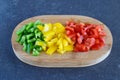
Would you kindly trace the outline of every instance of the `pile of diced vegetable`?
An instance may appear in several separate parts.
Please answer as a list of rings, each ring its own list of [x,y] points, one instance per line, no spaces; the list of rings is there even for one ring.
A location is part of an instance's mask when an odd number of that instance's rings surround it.
[[[43,50],[46,54],[51,55],[54,53],[58,53],[63,54],[66,52],[72,52],[70,51],[81,52],[85,52],[91,50],[98,50],[103,47],[105,43],[104,40],[104,36],[106,35],[104,31],[103,32],[103,27],[102,25],[98,25],[85,23],[80,22],[78,23],[74,21],[66,21],[68,22],[64,25],[58,22],[56,23],[43,23],[38,20],[35,22],[31,22],[27,24],[26,24],[16,32],[17,36],[18,36],[16,40],[18,42],[22,45],[23,45],[23,50],[27,52],[28,53],[33,54],[31,55],[36,56],[40,55],[40,54]]]

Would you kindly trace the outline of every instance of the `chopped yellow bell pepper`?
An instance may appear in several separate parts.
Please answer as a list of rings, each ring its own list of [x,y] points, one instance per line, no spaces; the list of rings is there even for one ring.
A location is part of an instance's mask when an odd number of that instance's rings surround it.
[[[52,24],[50,23],[46,24],[45,25],[43,31],[44,32],[51,31],[52,29]]]
[[[59,44],[58,48],[61,50],[63,50],[63,44],[61,44],[63,43]]]
[[[44,33],[45,39],[45,41],[49,41],[54,37],[55,33],[56,32],[50,31]]]
[[[57,46],[51,46],[51,48],[50,46],[46,52],[48,55],[52,55],[57,49]]]
[[[53,25],[53,31],[57,32],[56,33],[56,34],[65,32],[65,27],[60,23],[56,23],[54,24]]]
[[[41,25],[38,25],[37,28],[41,31],[45,28]]]
[[[58,51],[57,49],[58,52],[63,54],[64,52],[64,48],[63,44],[64,46],[63,42],[63,38],[60,38],[58,44],[57,42],[58,46]]]
[[[58,40],[59,39],[55,38],[53,39],[47,43],[48,47],[50,47],[54,45],[55,45]]]
[[[54,36],[55,34],[55,32],[51,31],[47,31],[49,32],[45,32],[44,35],[45,36]]]
[[[58,40],[58,38],[55,38],[53,39],[49,42],[53,42],[56,43]]]
[[[66,51],[72,51],[73,49],[73,45],[67,45],[69,46],[65,46],[64,49]]]
[[[42,41],[36,41],[35,45],[41,46],[43,49],[44,50],[46,50],[46,43]]]
[[[63,45],[64,47],[69,45],[68,44],[68,43],[66,39],[63,39]]]
[[[49,30],[52,30],[52,24],[50,23],[46,24],[49,26]]]
[[[64,37],[64,33],[61,33],[57,34],[59,39],[60,38],[62,37],[63,38]]]
[[[46,38],[46,35],[44,40],[47,42],[49,41],[54,37],[52,36],[47,36]]]
[[[49,31],[49,27],[46,23],[43,30],[43,32],[45,32]]]
[[[62,38],[59,38],[57,42],[57,45],[60,45],[62,42]]]
[[[52,42],[47,42],[47,47],[50,47],[54,45],[56,43]]]
[[[67,41],[71,44],[73,44],[72,40],[68,37],[66,35],[64,36]]]
[[[41,30],[42,30],[44,36],[45,36],[44,40],[45,40],[47,44],[46,44],[45,48],[48,48],[43,50],[46,50],[46,53],[50,55],[51,55],[56,51],[59,53],[63,54],[67,51],[72,51],[73,49],[73,44],[72,40],[68,37],[66,36],[65,32],[65,28],[61,23],[57,23],[53,24],[49,23],[47,25],[46,23],[43,29],[43,31],[39,26],[38,29]],[[37,43],[36,41],[36,44],[43,45],[42,43]]]
[[[58,52],[62,54],[66,53],[65,52],[64,50],[57,49],[57,53]]]

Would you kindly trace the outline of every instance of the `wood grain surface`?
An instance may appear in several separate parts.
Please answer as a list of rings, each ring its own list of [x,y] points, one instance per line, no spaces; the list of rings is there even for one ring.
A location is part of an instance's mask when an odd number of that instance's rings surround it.
[[[28,64],[40,67],[84,67],[94,65],[104,60],[110,53],[112,47],[113,39],[110,31],[106,25],[99,21],[93,18],[84,16],[72,15],[45,15],[41,16],[38,16],[27,19],[22,22],[16,26],[16,27],[13,32],[11,40],[12,44],[12,47],[16,56],[22,61]],[[104,27],[104,29],[107,34],[107,36],[105,38],[105,46],[99,50],[97,50],[86,52],[81,52],[77,53],[73,52],[68,52],[62,55],[57,53],[56,53],[50,56],[46,54],[43,52],[42,51],[41,55],[36,57],[37,56],[33,56],[29,54],[28,54],[22,50],[23,46],[22,46],[18,43],[15,41],[17,37],[16,32],[17,30],[25,24],[31,22],[36,22],[34,21],[39,20],[45,23],[50,23],[61,22],[62,24],[66,24],[64,23],[69,20],[72,19],[76,21],[86,22],[89,23],[98,24],[102,24]]]

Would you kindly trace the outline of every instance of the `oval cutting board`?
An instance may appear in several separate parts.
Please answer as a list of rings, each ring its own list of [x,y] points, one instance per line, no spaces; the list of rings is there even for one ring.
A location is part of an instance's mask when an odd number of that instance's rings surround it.
[[[11,40],[12,44],[12,47],[16,56],[22,61],[28,64],[40,67],[84,67],[93,65],[98,63],[104,60],[110,53],[112,47],[112,43],[113,41],[112,36],[110,31],[105,24],[104,24],[98,20],[95,19],[90,17],[85,16],[71,15],[44,15],[42,16],[38,16],[27,19],[22,22],[16,26],[16,27],[13,32]],[[28,54],[22,50],[22,46],[18,43],[15,41],[17,36],[16,33],[17,30],[25,24],[31,22],[36,22],[34,21],[39,20],[45,23],[49,23],[62,22],[60,23],[65,24],[66,20],[67,21],[71,19],[75,20],[73,21],[78,21],[90,23],[97,24],[102,24],[104,27],[104,29],[107,34],[107,36],[105,38],[105,45],[102,49],[98,50],[96,50],[85,52],[81,52],[77,53],[73,52],[68,52],[62,55],[56,53],[50,56],[45,54],[44,52],[42,53],[40,54],[42,55],[35,57],[37,56],[33,56],[29,54]]]

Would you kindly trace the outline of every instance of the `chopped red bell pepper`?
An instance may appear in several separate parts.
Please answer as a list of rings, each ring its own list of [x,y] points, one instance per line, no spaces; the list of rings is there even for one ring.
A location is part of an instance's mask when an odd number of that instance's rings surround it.
[[[68,21],[66,24],[66,32],[67,36],[71,38],[71,39],[74,43],[74,51],[77,52],[85,52],[91,50],[98,50],[104,46],[105,45],[104,36],[106,36],[106,34],[103,30],[103,26],[101,25],[86,23],[81,23],[83,22],[78,23],[73,21]]]

